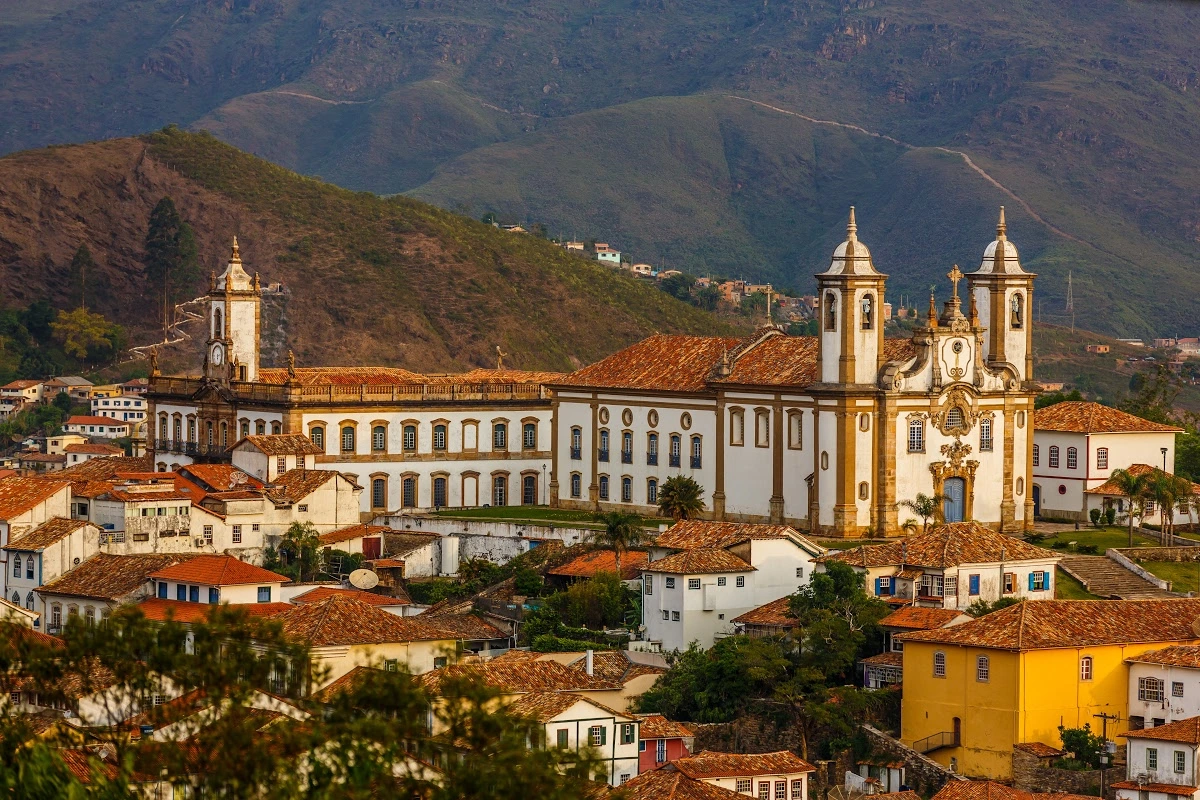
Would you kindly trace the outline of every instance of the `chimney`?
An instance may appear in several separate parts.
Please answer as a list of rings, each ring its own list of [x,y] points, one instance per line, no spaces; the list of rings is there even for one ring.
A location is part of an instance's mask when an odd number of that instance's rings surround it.
[[[585,669],[588,676],[594,676],[594,663],[593,650],[589,648],[586,652],[585,661]]]

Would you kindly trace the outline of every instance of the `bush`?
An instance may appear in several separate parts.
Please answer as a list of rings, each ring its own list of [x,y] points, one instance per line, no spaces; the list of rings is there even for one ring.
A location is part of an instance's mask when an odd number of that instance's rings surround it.
[[[1099,553],[1099,549],[1098,545],[1092,544],[1084,544],[1080,545],[1076,545],[1075,551],[1080,554],[1091,555],[1095,555]]]
[[[1111,526],[1114,524],[1116,517],[1116,508],[1110,507],[1105,510],[1104,514],[1105,520],[1107,525]]]
[[[1102,517],[1103,513],[1100,508],[1093,508],[1089,511],[1089,515],[1092,525],[1095,527],[1099,527],[1100,521]]]
[[[1027,535],[1026,537],[1026,541],[1032,544],[1040,546],[1045,540],[1047,538],[1046,534],[1034,532]]]
[[[598,573],[592,579],[574,584],[566,591],[557,593],[548,598],[546,605],[557,614],[562,623],[567,626],[606,627],[623,624],[625,608],[629,602],[629,592],[617,575],[610,573]]]
[[[612,643],[601,643],[585,640],[559,637],[543,634],[534,638],[531,644],[531,649],[536,652],[572,652],[590,650],[608,650],[613,649]]]
[[[1104,740],[1092,732],[1088,722],[1081,728],[1073,728],[1069,729],[1062,726],[1058,728],[1063,745],[1063,749],[1074,754],[1073,758],[1062,760],[1066,762],[1073,761],[1084,767],[1064,764],[1067,768],[1096,768],[1100,766],[1100,758],[1104,749]]]
[[[537,597],[543,589],[543,580],[541,575],[535,570],[525,564],[519,564],[514,571],[514,588],[517,594],[529,597]]]
[[[1010,597],[1003,597],[991,602],[981,599],[975,601],[968,606],[965,612],[969,615],[976,618],[984,616],[998,610],[1009,607],[1016,604],[1021,601],[1016,598]]]
[[[1054,549],[1063,550],[1069,547],[1068,543],[1064,541],[1054,541],[1050,546]]]

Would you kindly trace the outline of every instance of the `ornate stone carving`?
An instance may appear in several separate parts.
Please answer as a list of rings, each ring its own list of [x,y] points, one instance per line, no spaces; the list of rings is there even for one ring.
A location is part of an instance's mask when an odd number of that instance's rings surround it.
[[[931,417],[933,425],[945,435],[958,437],[970,432],[977,420],[979,414],[974,409],[973,398],[960,386],[951,389],[939,408]]]
[[[941,446],[940,451],[943,456],[948,460],[952,470],[960,470],[966,456],[972,452],[972,447],[967,444],[963,444],[957,437],[953,444],[945,444]],[[969,462],[977,464],[979,462]]]

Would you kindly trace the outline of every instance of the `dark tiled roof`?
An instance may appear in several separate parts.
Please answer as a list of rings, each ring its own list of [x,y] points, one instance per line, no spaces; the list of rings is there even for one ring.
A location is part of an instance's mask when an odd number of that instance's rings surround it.
[[[357,524],[324,533],[319,535],[319,540],[323,545],[330,546],[362,537],[381,537],[383,533],[393,530],[385,526],[378,526],[363,524]]]
[[[335,478],[340,473],[329,470],[306,470],[302,468],[296,468],[279,475],[275,480],[266,490],[269,497],[276,503],[281,504],[294,503],[306,497],[329,481]]]
[[[302,604],[322,601],[332,596],[348,597],[373,606],[386,606],[411,605],[411,599],[405,594],[401,596],[389,596],[361,590],[327,586],[318,586],[308,591],[292,598],[292,603]]]
[[[1183,785],[1152,783],[1140,783],[1136,781],[1121,781],[1111,784],[1110,788],[1152,793],[1161,793],[1165,795],[1192,798],[1200,787]]]
[[[73,481],[110,480],[120,473],[133,473],[152,472],[155,467],[149,455],[137,457],[108,457],[94,458],[67,468],[57,473],[56,478]]]
[[[744,800],[747,796],[721,787],[690,778],[670,765],[639,774],[621,786],[622,796],[627,800]]]
[[[1112,496],[1125,496],[1125,492],[1111,478],[1103,484],[1084,491],[1089,494]],[[1149,475],[1155,476],[1168,475],[1160,468],[1144,464],[1132,464],[1126,470],[1134,476]],[[1200,484],[1193,483],[1192,488],[1194,492],[1200,493]]]
[[[792,538],[807,544],[814,554],[825,550],[809,540],[790,526],[707,521],[703,520],[682,520],[662,533],[654,541],[654,546],[682,550],[713,547],[726,548],[748,540],[758,540]]]
[[[294,382],[302,386],[318,386],[341,385],[349,386],[370,385],[396,385],[421,384],[426,381],[425,376],[401,368],[383,367],[354,367],[306,367],[296,368]],[[259,379],[262,383],[281,385],[288,382],[289,377],[287,368],[269,368],[259,370]]]
[[[790,608],[791,596],[786,596],[776,600],[742,614],[732,620],[733,622],[746,625],[780,627],[795,627],[798,623],[798,619],[793,616]]]
[[[434,694],[440,693],[446,680],[458,678],[482,683],[504,692],[517,693],[541,691],[619,690],[622,684],[612,681],[606,681],[554,661],[502,660],[493,660],[483,663],[450,665],[424,674],[419,678],[427,690]]]
[[[6,549],[15,550],[40,550],[61,540],[76,531],[91,524],[85,520],[78,520],[60,517],[52,517],[44,523],[8,544]]]
[[[219,492],[263,487],[263,482],[240,469],[227,464],[188,464],[179,471],[200,482],[206,491]]]
[[[1132,414],[1093,402],[1081,401],[1065,401],[1034,411],[1034,430],[1087,433],[1122,432],[1183,432],[1179,427],[1152,422]]]
[[[317,447],[306,435],[294,433],[290,434],[249,435],[234,444],[234,448],[243,443],[249,443],[266,455],[270,456],[289,455],[316,455],[325,453],[322,449]]]
[[[98,553],[62,576],[37,590],[41,594],[65,595],[117,601],[145,586],[151,573],[175,563],[194,557],[188,554],[161,554],[117,555]]]
[[[547,574],[564,577],[573,577],[590,578],[601,572],[616,573],[616,553],[612,550],[596,550],[579,556],[557,567],[547,570]],[[622,554],[621,567],[621,579],[626,580],[635,579],[647,565],[649,556],[646,551],[627,551]]]
[[[538,692],[525,693],[506,707],[507,711],[514,715],[536,720],[540,722],[546,722],[563,713],[579,702],[586,702],[605,712],[623,720],[633,720],[634,718],[624,713],[612,709],[592,699],[568,692]]]
[[[755,571],[757,569],[726,550],[717,548],[703,548],[676,552],[662,559],[650,562],[644,570],[651,572],[668,573],[686,575],[700,575],[705,574]]]
[[[418,621],[414,618],[402,618],[356,599],[336,595],[317,602],[296,605],[272,618],[281,623],[286,634],[304,640],[313,646],[357,645],[436,640],[454,640],[454,635]]]
[[[1131,730],[1124,734],[1127,738],[1136,738],[1162,740],[1196,745],[1200,745],[1200,716],[1195,716],[1140,730]]]
[[[781,751],[757,754],[741,754],[704,751],[695,755],[675,760],[673,764],[680,772],[695,779],[782,774],[806,772],[815,772],[815,767],[789,751]]]
[[[59,479],[14,476],[0,480],[0,520],[7,520],[25,513],[64,489],[70,486],[69,480]]]
[[[472,613],[442,613],[430,615],[427,611],[415,617],[418,621],[448,633],[458,640],[507,640],[509,637],[507,633],[488,622],[479,615]]]
[[[902,668],[902,653],[889,651],[862,659],[860,663],[873,666],[885,666]]]
[[[823,561],[839,561],[858,567],[871,567],[903,564],[937,569],[964,564],[1010,562],[1029,560],[1056,560],[1061,558],[1061,554],[997,532],[975,522],[962,522],[940,525],[927,532],[883,544],[858,547],[850,550],[833,552],[823,557]]]
[[[1085,800],[1085,796],[1063,793],[1034,793],[1020,790],[992,781],[949,781],[931,800]]]
[[[1042,742],[1028,742],[1015,744],[1014,749],[1020,750],[1040,758],[1054,758],[1064,756],[1065,751]]]
[[[694,737],[694,732],[683,723],[669,720],[661,714],[651,713],[634,715],[642,722],[639,728],[639,740]]]

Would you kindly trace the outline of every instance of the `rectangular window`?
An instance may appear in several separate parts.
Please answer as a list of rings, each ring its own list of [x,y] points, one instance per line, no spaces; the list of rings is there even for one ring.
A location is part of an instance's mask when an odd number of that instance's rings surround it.
[[[1048,573],[1041,571],[1037,571],[1029,573],[1029,591],[1043,591],[1047,589],[1047,577]]]
[[[688,578],[688,590],[699,590],[701,582],[699,578]]]
[[[1078,465],[1077,462],[1077,448],[1072,447],[1067,449],[1067,469],[1076,469]]]
[[[182,584],[177,584],[176,600],[181,601],[186,601],[187,597],[187,592],[186,585]]]
[[[1180,698],[1184,696],[1184,686],[1183,682],[1172,682],[1172,696]]]
[[[738,588],[744,588],[745,584],[745,576],[737,576],[735,580],[735,586]]]
[[[1176,750],[1174,753],[1174,772],[1181,774],[1186,771],[1186,756],[1184,751],[1180,750]]]
[[[980,594],[980,575],[976,574],[971,574],[968,579],[969,589],[969,596],[976,596]]]
[[[749,793],[751,790],[751,780],[747,778],[736,778],[735,791],[739,793]]]
[[[188,591],[189,595],[188,600],[194,603],[198,603],[200,600],[199,586],[192,585],[188,587]]]
[[[771,782],[769,781],[759,781],[758,786],[758,792],[757,797],[761,800],[771,800],[770,796]]]
[[[672,621],[680,621],[680,612],[678,611],[672,611]]]
[[[569,730],[564,728],[556,730],[556,743],[558,748],[563,749],[567,748],[569,745]]]
[[[803,796],[803,779],[793,779],[791,782],[792,792],[791,796],[793,800],[802,800]]]
[[[627,723],[621,725],[621,744],[632,744],[636,741],[635,725]]]
[[[889,576],[883,576],[876,578],[875,591],[876,596],[890,596],[892,592],[891,583],[893,579]]]
[[[498,450],[507,450],[507,429],[505,424],[495,424],[493,430],[493,449]]]
[[[935,677],[945,678],[946,674],[946,657],[944,652],[939,651],[934,653],[933,668],[933,673]]]
[[[990,663],[988,657],[977,657],[977,682],[988,682],[990,677]]]
[[[1015,590],[1016,577],[1015,573],[1005,573],[1003,576],[1003,592],[1006,594],[1012,594]]]
[[[1150,702],[1162,702],[1163,698],[1164,682],[1154,678],[1138,678],[1138,697],[1139,701]]]
[[[256,523],[255,523],[251,525],[252,532],[256,533],[261,531],[260,530],[260,524]]]
[[[1096,455],[1096,463],[1097,469],[1108,469],[1108,448],[1098,448]]]
[[[944,578],[944,597],[957,597],[957,576],[948,576]]]
[[[239,524],[232,526],[232,542],[235,544],[240,544],[242,541],[242,526]]]
[[[602,726],[593,726],[589,728],[589,741],[593,747],[598,747],[604,745],[606,742],[606,729]]]
[[[1157,770],[1158,764],[1158,753],[1157,748],[1147,748],[1146,753],[1146,763],[1148,771],[1153,771]]]
[[[669,611],[667,610],[662,610],[662,613],[661,611],[663,621],[669,621]]]
[[[786,794],[787,784],[786,780],[775,781],[774,788],[775,789],[774,796],[775,800],[787,800]]]
[[[262,603],[271,603],[271,586],[263,586],[258,588],[257,593],[257,602]]]
[[[206,544],[212,544],[213,540],[213,525],[204,525],[203,528],[203,537]]]
[[[924,424],[922,420],[918,419],[914,419],[909,422],[907,448],[909,452],[924,452]]]
[[[277,474],[282,474],[287,471],[286,460],[286,456],[278,456],[277,459],[276,468]]]
[[[667,577],[665,580],[665,585],[667,589],[675,589],[675,577]]]
[[[650,573],[643,576],[644,582],[644,593],[648,596],[653,594],[653,577]]]
[[[664,763],[666,760],[666,739],[660,739],[656,741],[656,763]]]
[[[717,578],[717,586],[726,586],[727,582],[727,578],[725,576],[721,576]]]

